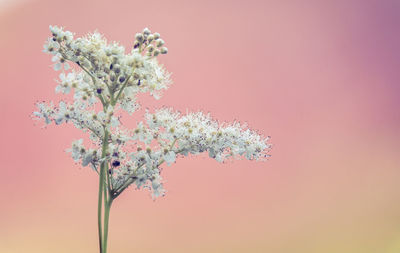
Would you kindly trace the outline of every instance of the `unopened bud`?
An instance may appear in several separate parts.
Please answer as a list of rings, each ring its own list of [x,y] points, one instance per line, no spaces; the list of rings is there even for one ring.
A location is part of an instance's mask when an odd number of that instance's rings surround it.
[[[150,34],[147,38],[148,42],[151,43],[154,39],[154,35],[152,35]]]
[[[166,47],[162,47],[160,51],[162,55],[163,54],[167,54],[168,53],[168,49]]]
[[[147,47],[148,52],[150,52],[150,53],[154,51],[154,46],[151,45]]]
[[[113,168],[114,167],[116,167],[120,166],[120,161],[116,160],[115,159],[112,163]]]
[[[135,36],[136,40],[140,43],[143,42],[144,36],[143,38],[143,34],[139,33],[138,32]]]
[[[154,52],[153,56],[157,56],[161,53],[160,52],[157,48]]]
[[[121,70],[119,65],[117,64],[116,63],[113,67],[113,71],[117,74],[119,74]]]
[[[152,32],[146,27],[145,29],[144,27],[143,34],[148,35]]]
[[[153,34],[155,40],[159,39],[160,38],[160,34],[156,32],[156,33]]]
[[[110,73],[110,81],[113,82],[116,80],[116,75],[114,73]]]
[[[159,47],[163,46],[165,42],[161,39],[157,39],[156,42],[156,46]]]

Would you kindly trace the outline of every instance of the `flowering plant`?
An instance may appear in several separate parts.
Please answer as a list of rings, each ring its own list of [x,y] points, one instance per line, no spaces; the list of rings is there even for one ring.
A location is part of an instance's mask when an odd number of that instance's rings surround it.
[[[63,70],[59,77],[56,93],[68,94],[73,90],[73,98],[72,102],[62,101],[57,104],[41,102],[37,104],[38,111],[33,113],[34,118],[42,120],[47,124],[54,122],[57,126],[63,123],[73,123],[75,127],[89,133],[93,148],[84,147],[83,139],[74,141],[68,150],[75,161],[81,163],[83,167],[90,166],[99,176],[98,209],[98,232],[100,253],[107,253],[108,224],[111,206],[114,200],[132,184],[139,188],[147,188],[151,190],[153,198],[165,195],[160,174],[160,166],[165,163],[170,166],[178,156],[208,152],[209,156],[221,162],[227,159],[243,156],[250,160],[265,160],[270,146],[265,138],[238,122],[221,124],[212,119],[210,115],[199,112],[184,115],[169,108],[163,108],[152,113],[146,110],[144,121],[138,123],[136,128],[132,130],[124,128],[120,122],[120,110],[126,111],[131,114],[141,108],[135,98],[139,92],[148,92],[157,100],[163,91],[171,85],[170,74],[157,62],[157,57],[168,52],[160,35],[145,28],[142,33],[137,33],[130,53],[126,55],[124,47],[115,42],[108,43],[104,37],[96,32],[83,37],[74,39],[74,34],[59,27],[50,26],[52,35],[44,45],[44,52],[53,55],[53,66],[56,71]],[[71,68],[70,63],[76,66]]]

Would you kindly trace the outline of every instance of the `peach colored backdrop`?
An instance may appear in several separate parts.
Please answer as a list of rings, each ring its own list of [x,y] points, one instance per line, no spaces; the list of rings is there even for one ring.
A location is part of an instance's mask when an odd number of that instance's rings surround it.
[[[89,169],[80,169],[64,151],[80,133],[71,126],[41,128],[29,119],[36,100],[60,99],[54,93],[56,73],[50,68],[51,57],[41,52],[43,42],[49,36],[48,25],[55,24],[64,26],[80,35],[97,29],[109,38],[130,46],[135,33],[147,26],[163,36],[170,53],[160,59],[173,74],[174,84],[159,102],[143,98],[149,107],[167,105],[182,110],[186,109],[210,111],[216,118],[229,121],[239,119],[272,138],[273,148],[270,161],[263,163],[244,161],[222,164],[203,156],[190,159],[181,159],[173,166],[164,168],[165,185],[168,192],[166,197],[153,202],[146,191],[130,190],[116,201],[111,214],[110,253],[152,252],[229,253],[243,252],[306,253],[395,253],[400,252],[400,71],[400,14],[400,2],[359,0],[335,1],[210,1],[154,1],[85,1],[31,0],[0,6],[0,114],[1,118],[0,167],[0,253],[97,252],[96,224],[97,176]]]

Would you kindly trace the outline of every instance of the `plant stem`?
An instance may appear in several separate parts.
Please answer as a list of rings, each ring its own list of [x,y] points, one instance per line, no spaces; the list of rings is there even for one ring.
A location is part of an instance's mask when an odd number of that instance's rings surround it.
[[[127,85],[129,80],[131,77],[130,75],[126,80],[121,88],[118,93],[116,97],[115,96],[115,100],[112,99],[111,102],[112,105],[114,106],[118,100],[122,93],[122,92]]]
[[[103,246],[103,253],[107,253],[108,232],[108,228],[110,211],[113,200],[112,196],[110,196],[108,200],[105,204],[104,219],[104,229]]]
[[[98,204],[98,229],[99,243],[100,253],[102,253],[103,252],[102,247],[102,218],[101,220],[102,214],[102,201],[103,185],[102,178],[103,164],[102,164],[100,170],[99,181],[99,185]]]
[[[104,194],[105,199],[105,203],[104,204],[107,205],[106,194],[106,189],[107,191],[104,181],[104,176],[106,172],[106,166],[107,162],[105,161],[104,160],[101,164],[100,168],[99,179],[99,184],[98,205],[98,227],[99,245],[100,253],[104,253],[105,252],[103,246],[103,240],[102,219],[102,207],[103,205],[102,201],[103,195]],[[108,146],[108,132],[109,131],[105,130],[103,142],[102,147],[102,158],[105,158]]]

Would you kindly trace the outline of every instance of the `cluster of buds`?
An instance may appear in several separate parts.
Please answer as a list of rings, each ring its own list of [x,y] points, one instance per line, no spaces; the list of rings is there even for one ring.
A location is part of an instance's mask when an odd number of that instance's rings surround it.
[[[135,36],[134,49],[136,49],[140,52],[146,52],[147,57],[156,57],[160,54],[167,54],[169,50],[165,47],[163,47],[163,46],[165,42],[160,38],[160,34],[156,32],[152,34],[150,30],[147,28],[145,28],[142,33],[137,33]]]

